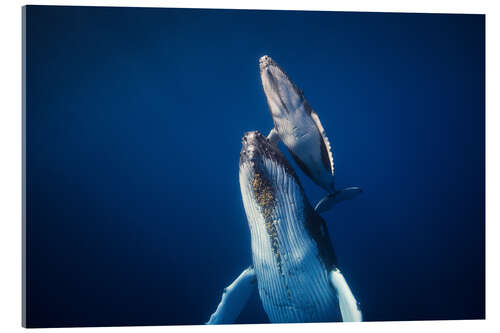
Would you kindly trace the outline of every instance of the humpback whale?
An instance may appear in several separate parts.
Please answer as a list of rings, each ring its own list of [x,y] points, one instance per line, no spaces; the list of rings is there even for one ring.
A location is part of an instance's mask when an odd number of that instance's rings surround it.
[[[253,288],[257,287],[264,309],[271,322],[276,323],[336,321],[341,317],[343,321],[362,321],[362,315],[357,302],[338,267],[338,263],[325,222],[310,204],[295,171],[278,148],[268,139],[258,132],[247,132],[242,139],[242,146],[239,163],[239,178],[241,193],[251,237],[252,265],[243,271],[234,282],[225,289],[220,303],[206,324],[232,323],[246,304]]]
[[[320,213],[331,209],[335,204],[348,199],[352,199],[363,191],[358,187],[352,187],[336,190],[334,180],[334,164],[331,145],[318,116],[306,99],[303,93],[273,59],[266,55],[259,59],[260,73],[262,84],[267,100],[269,109],[273,119],[274,127],[268,135],[270,142],[276,145],[280,139],[286,147],[297,164],[307,176],[329,193],[314,208]]]

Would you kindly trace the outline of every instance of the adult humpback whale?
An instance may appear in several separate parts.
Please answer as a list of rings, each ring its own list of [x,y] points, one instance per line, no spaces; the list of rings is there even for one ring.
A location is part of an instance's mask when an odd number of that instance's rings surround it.
[[[233,323],[246,303],[253,287],[257,286],[264,309],[271,322],[309,322],[334,321],[338,319],[338,308],[343,321],[362,321],[362,316],[355,299],[337,265],[337,260],[324,221],[312,207],[306,197],[300,182],[294,170],[280,151],[258,132],[249,132],[243,137],[239,166],[239,176],[241,192],[251,236],[253,265],[245,270],[229,287],[225,288],[221,302],[207,324]]]
[[[268,55],[260,57],[259,64],[262,84],[274,123],[274,127],[268,135],[270,141],[275,145],[281,139],[300,168],[318,185],[325,189],[329,194],[322,199],[316,206],[316,211],[321,212],[329,210],[337,203],[348,199],[352,199],[361,193],[361,187],[350,187],[340,190],[335,190],[334,177],[334,163],[329,140],[317,114],[311,107],[305,98],[303,92],[292,82],[288,76]]]

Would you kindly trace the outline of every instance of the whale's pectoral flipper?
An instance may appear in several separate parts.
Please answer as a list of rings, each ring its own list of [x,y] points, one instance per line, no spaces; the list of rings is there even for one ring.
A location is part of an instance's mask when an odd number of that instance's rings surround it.
[[[353,199],[363,192],[360,187],[348,187],[343,189],[327,195],[322,199],[318,203],[315,208],[316,212],[321,213],[330,210],[334,206],[340,202]]]
[[[253,267],[249,267],[242,272],[229,286],[225,288],[220,302],[215,312],[211,316],[209,320],[206,324],[226,324],[233,323],[237,318],[243,308],[246,304],[250,296],[253,289],[256,285],[256,276]]]
[[[334,175],[334,164],[331,145],[329,140],[319,118],[317,114],[314,110],[310,109],[310,115],[317,127],[320,133],[322,140],[321,148],[322,158],[323,162],[328,166],[331,172],[332,176]]]
[[[273,128],[268,135],[267,138],[271,144],[272,145],[275,147],[277,146],[280,139],[278,133],[275,128]]]
[[[358,302],[357,302],[348,285],[344,277],[339,270],[336,268],[329,273],[329,278],[331,283],[336,291],[343,322],[358,322],[362,321],[362,314],[358,306]]]

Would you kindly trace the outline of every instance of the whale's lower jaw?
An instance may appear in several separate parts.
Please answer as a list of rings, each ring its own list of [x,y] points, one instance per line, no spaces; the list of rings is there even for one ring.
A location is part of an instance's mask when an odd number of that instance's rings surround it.
[[[316,222],[310,220],[314,212],[304,197],[302,190],[295,177],[286,172],[285,168],[274,160],[264,159],[263,166],[266,170],[268,179],[249,164],[240,165],[240,183],[243,201],[251,235],[253,263],[257,278],[260,297],[264,308],[271,322],[316,322],[340,320],[336,294],[328,279],[328,274],[335,262],[333,251],[330,244],[322,244],[315,233],[327,232],[326,229],[318,230],[310,225]],[[269,194],[256,194],[256,185],[260,191],[272,190]]]

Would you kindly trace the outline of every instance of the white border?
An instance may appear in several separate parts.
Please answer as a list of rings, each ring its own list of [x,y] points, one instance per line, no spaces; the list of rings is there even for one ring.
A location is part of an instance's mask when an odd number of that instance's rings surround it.
[[[433,331],[445,332],[498,331],[499,317],[498,304],[500,279],[498,266],[499,258],[499,201],[496,189],[500,188],[499,175],[499,109],[498,97],[500,90],[498,79],[500,55],[499,48],[500,15],[497,1],[445,1],[441,0],[407,1],[344,1],[332,2],[312,0],[302,1],[278,1],[274,0],[240,1],[236,3],[231,1],[125,1],[18,1],[9,0],[2,2],[0,13],[1,68],[0,146],[0,278],[0,328],[5,332],[16,332],[22,330],[21,325],[21,6],[27,4],[121,6],[162,7],[274,9],[399,12],[454,13],[475,13],[486,14],[487,48],[487,111],[486,115],[487,161],[486,173],[487,177],[487,321],[380,322],[376,323],[347,324],[251,325],[235,325],[211,327],[195,326],[100,328],[57,329],[57,331],[105,331],[136,332],[140,330],[180,332],[198,331],[211,332],[231,332],[235,330],[245,332],[262,331],[298,332],[306,329],[322,331],[355,332],[412,332]],[[380,302],[385,298],[380,294]]]

